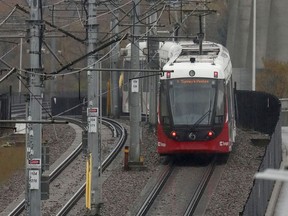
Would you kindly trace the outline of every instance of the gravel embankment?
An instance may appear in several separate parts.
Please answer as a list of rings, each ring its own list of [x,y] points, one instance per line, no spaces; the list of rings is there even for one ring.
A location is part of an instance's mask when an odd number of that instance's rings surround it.
[[[214,192],[205,215],[221,216],[226,215],[237,216],[242,210],[244,205],[253,181],[253,177],[259,167],[265,148],[253,145],[250,139],[252,135],[248,132],[240,130],[239,129],[233,151],[230,156],[217,188]],[[161,166],[159,158],[156,151],[156,135],[149,129],[148,125],[144,125],[143,130],[143,142],[141,145],[141,152],[144,157],[144,164],[146,169],[142,171],[123,171],[123,160],[120,158],[114,167],[109,169],[105,175],[105,180],[103,183],[103,205],[101,209],[101,215],[106,216],[121,216],[129,215],[129,210],[135,206],[135,202],[145,186],[149,181],[153,175],[157,174]],[[0,212],[13,199],[24,190],[24,180],[23,182],[24,170],[18,172],[6,183],[0,187]],[[68,140],[72,141],[73,131],[67,132],[63,130],[57,129],[58,143],[54,145],[62,149],[54,151],[55,157],[57,152],[60,154],[64,151],[65,145],[69,146]],[[68,215],[85,215],[83,209]],[[56,141],[54,133],[50,133],[50,140]],[[126,124],[127,129],[130,124]],[[128,121],[122,121],[124,124]],[[61,131],[64,134],[60,135]]]
[[[43,130],[43,135],[42,139],[50,148],[50,164],[52,164],[57,158],[67,150],[75,138],[75,130],[68,125],[54,125],[56,126],[48,125],[44,125]],[[4,184],[0,185],[0,216],[3,210],[25,190],[25,169],[17,170]]]
[[[250,189],[253,185],[253,179],[255,174],[258,170],[265,152],[265,147],[253,145],[251,138],[255,138],[255,135],[259,134],[251,131],[249,132],[247,131],[237,130],[236,142],[228,160],[225,168],[217,187],[212,196],[208,207],[205,216],[238,216],[240,212],[242,212],[247,199],[249,195]]]

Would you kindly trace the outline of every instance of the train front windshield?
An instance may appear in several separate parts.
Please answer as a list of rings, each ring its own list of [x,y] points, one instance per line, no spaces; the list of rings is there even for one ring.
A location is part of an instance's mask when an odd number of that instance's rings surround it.
[[[168,125],[181,126],[185,125],[192,126],[219,124],[223,124],[224,112],[224,81],[222,80],[195,78],[184,78],[186,79],[164,80],[161,82],[160,109],[161,120],[164,125]]]

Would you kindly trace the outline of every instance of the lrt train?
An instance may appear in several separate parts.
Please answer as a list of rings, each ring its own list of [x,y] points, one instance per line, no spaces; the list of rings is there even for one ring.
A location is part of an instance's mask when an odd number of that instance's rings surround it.
[[[222,153],[226,156],[232,150],[232,146],[235,141],[236,131],[236,126],[234,110],[234,98],[232,78],[232,66],[228,50],[223,46],[216,43],[205,41],[201,43],[195,43],[191,41],[180,41],[178,42],[165,42],[159,50],[159,59],[164,72],[160,79],[159,103],[157,132],[158,140],[157,150],[160,155],[167,155],[187,153]]]

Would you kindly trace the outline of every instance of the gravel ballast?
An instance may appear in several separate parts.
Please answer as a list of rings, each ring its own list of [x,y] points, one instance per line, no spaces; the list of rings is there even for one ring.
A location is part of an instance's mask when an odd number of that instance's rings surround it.
[[[59,125],[44,125],[43,130],[43,135],[42,139],[50,148],[50,165],[54,163],[57,158],[67,150],[75,138],[75,130],[68,125]],[[0,215],[2,216],[1,212],[14,200],[22,193],[24,192],[25,188],[25,168],[16,171],[5,183],[0,185]]]
[[[264,155],[265,150],[264,146],[254,146],[250,138],[255,138],[255,132],[251,131],[246,131],[238,129],[236,140],[229,158],[225,166],[225,170],[222,174],[218,185],[211,198],[206,211],[205,216],[221,216],[225,215],[230,216],[238,216],[243,209],[253,183],[253,178],[261,163],[261,160]],[[148,126],[146,124],[143,131],[143,138],[142,152],[145,159],[145,165],[147,169],[143,171],[123,171],[122,165],[119,165],[105,182],[103,186],[103,198],[104,204],[102,208],[102,215],[109,216],[121,215],[129,216],[131,211],[137,204],[137,198],[143,193],[143,189],[153,175],[157,175],[161,167],[160,159],[156,151],[157,137],[150,131]]]
[[[228,160],[226,166],[219,183],[211,198],[205,215],[209,216],[238,215],[242,211],[253,183],[253,177],[257,171],[265,151],[265,146],[255,146],[251,141],[253,133],[238,129],[237,132],[236,142]],[[141,154],[144,158],[144,163],[145,169],[141,171],[132,170],[128,171],[124,171],[122,158],[124,153],[122,151],[120,158],[104,175],[102,189],[103,199],[103,204],[101,208],[101,215],[108,216],[125,216],[130,215],[131,211],[137,203],[137,199],[143,192],[143,190],[151,178],[159,173],[162,165],[156,150],[157,138],[154,131],[153,132],[146,123],[143,127],[143,142],[141,145]],[[24,170],[21,170],[13,175],[6,183],[0,186],[0,212],[14,199],[23,192],[25,187],[24,178]],[[56,157],[65,151],[65,146],[68,148],[73,139],[73,129],[68,126],[58,125],[64,129],[56,128],[58,139],[55,140],[54,128],[48,128],[44,130],[44,136],[52,137],[47,139],[55,141],[55,149],[51,148],[50,151],[53,151]],[[84,215],[85,208],[75,213],[68,215]],[[129,122],[121,120],[127,129],[129,128]]]

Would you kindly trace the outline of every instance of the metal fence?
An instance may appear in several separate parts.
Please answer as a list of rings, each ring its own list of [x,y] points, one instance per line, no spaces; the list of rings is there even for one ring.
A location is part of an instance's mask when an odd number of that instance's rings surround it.
[[[270,135],[274,132],[277,122],[278,122],[281,108],[281,104],[280,100],[276,97],[270,94],[262,92],[241,90],[237,90],[235,96],[236,96],[237,116],[237,126],[240,127],[252,129],[259,132],[266,133]]]
[[[263,133],[268,133],[270,136],[270,141],[266,148],[265,154],[261,164],[258,170],[260,172],[268,168],[279,169],[282,161],[282,144],[281,129],[282,125],[280,116],[281,112],[281,104],[279,99],[272,95],[260,92],[244,91],[236,91],[236,102],[238,109],[238,115],[237,122],[239,126],[248,128],[259,131]],[[240,215],[247,216],[261,216],[265,214],[273,189],[275,182],[259,179],[255,179],[245,206]]]

